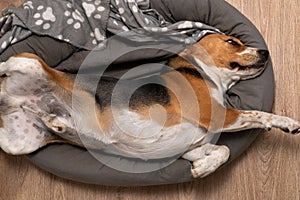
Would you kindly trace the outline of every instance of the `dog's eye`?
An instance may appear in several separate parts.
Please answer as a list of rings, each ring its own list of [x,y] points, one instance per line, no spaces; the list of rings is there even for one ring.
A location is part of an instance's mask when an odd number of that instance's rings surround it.
[[[235,41],[231,39],[230,39],[225,42],[227,42],[232,45],[234,46],[238,46],[239,44]]]

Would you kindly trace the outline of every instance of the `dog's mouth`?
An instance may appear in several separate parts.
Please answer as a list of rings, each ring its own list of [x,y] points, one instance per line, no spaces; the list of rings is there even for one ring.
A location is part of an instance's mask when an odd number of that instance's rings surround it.
[[[242,65],[237,62],[231,62],[230,65],[233,69],[236,69],[244,71],[249,70],[256,69],[260,69],[265,67],[266,63],[267,62],[258,62],[254,64],[250,65]]]
[[[251,65],[240,65],[239,63],[235,62],[233,62],[230,64],[231,66],[234,70],[236,74],[236,75],[240,77],[240,80],[245,80],[253,78],[261,74],[264,70],[267,63],[267,61],[263,62],[258,62]]]

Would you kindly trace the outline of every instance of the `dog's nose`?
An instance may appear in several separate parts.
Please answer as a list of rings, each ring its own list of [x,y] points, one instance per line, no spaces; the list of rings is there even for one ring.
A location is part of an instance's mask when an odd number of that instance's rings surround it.
[[[267,60],[269,56],[269,51],[265,50],[258,50],[258,54],[265,60]]]

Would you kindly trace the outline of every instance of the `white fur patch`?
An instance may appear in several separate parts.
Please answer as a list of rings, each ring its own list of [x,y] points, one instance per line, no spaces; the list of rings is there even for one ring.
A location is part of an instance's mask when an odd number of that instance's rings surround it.
[[[109,133],[116,142],[110,145],[104,150],[107,152],[116,154],[126,156],[144,159],[156,159],[174,156],[182,153],[189,149],[189,148],[194,142],[203,140],[206,135],[206,133],[196,125],[188,122],[184,122],[180,124],[169,127],[164,127],[155,121],[153,120],[143,120],[137,113],[126,110],[121,110],[115,117],[115,121]]]
[[[210,87],[210,92],[212,96],[220,105],[224,105],[224,92],[228,89],[229,85],[230,84],[231,84],[233,80],[232,78],[231,71],[225,68],[219,68],[215,66],[208,66],[205,64],[200,60],[196,58],[195,59],[195,60],[200,68],[204,69],[203,70],[211,79],[216,84],[217,88]]]
[[[230,151],[228,147],[224,146],[219,146],[207,143],[200,147],[198,147],[190,151],[183,155],[183,159],[184,158],[188,160],[193,161],[193,167],[191,171],[194,178],[202,177],[200,178],[202,178],[212,173],[213,172],[228,160],[230,153]]]
[[[249,54],[256,55],[257,49],[248,47],[243,51],[236,54],[240,55]]]
[[[13,57],[6,62],[1,64],[0,69],[0,75],[6,74],[7,76],[3,81],[1,87],[1,116],[4,127],[0,129],[0,147],[5,151],[12,154],[23,154],[30,153],[45,145],[46,139],[51,135],[45,130],[41,129],[41,125],[35,114],[23,108],[26,106],[30,107],[30,106],[38,101],[41,101],[41,97],[35,96],[34,93],[39,93],[43,84],[46,84],[46,79],[40,64],[37,60],[33,59]]]

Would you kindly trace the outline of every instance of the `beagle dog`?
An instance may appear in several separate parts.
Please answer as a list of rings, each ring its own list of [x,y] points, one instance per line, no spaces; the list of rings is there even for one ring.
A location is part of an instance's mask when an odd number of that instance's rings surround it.
[[[35,55],[27,53],[19,54],[0,64],[0,74],[2,78],[0,100],[0,111],[2,122],[0,130],[0,147],[7,153],[17,155],[30,153],[50,143],[57,142],[65,142],[91,149],[98,149],[113,154],[142,159],[158,159],[180,155],[185,159],[193,162],[192,173],[194,177],[203,177],[211,173],[228,160],[230,153],[228,147],[215,145],[210,143],[215,134],[222,132],[233,132],[242,130],[259,128],[269,130],[274,127],[293,134],[299,133],[300,124],[290,118],[259,111],[249,110],[238,110],[225,107],[224,96],[227,90],[240,80],[244,80],[258,76],[264,69],[269,57],[268,51],[245,46],[242,42],[233,37],[219,34],[211,34],[206,36],[197,43],[188,47],[176,57],[170,59],[168,63],[169,70],[145,84],[133,87],[135,80],[128,81],[113,79],[100,79],[96,97],[86,84],[77,80],[75,76],[61,72],[49,67],[45,62]]]

